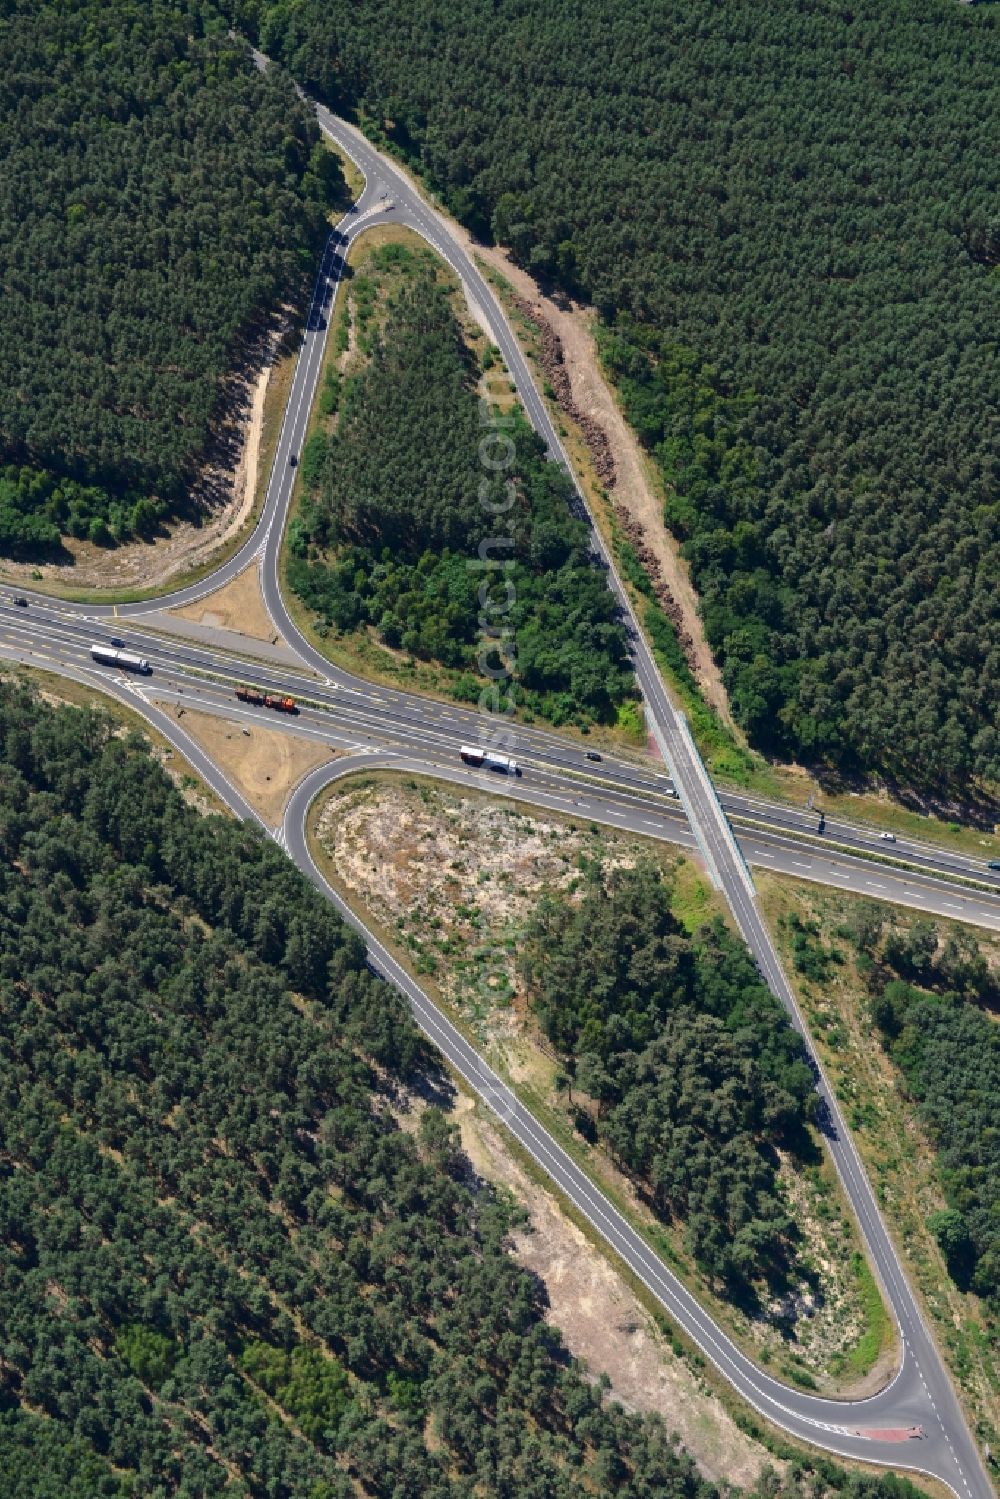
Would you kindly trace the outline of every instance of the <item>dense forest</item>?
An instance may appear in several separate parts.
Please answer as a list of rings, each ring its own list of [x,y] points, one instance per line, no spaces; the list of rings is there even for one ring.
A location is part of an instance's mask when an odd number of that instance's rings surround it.
[[[868,976],[873,1017],[887,1050],[900,1071],[938,1153],[943,1187],[949,1206],[931,1222],[952,1277],[963,1290],[971,1289],[987,1300],[993,1318],[1000,1319],[1000,1132],[995,1123],[1000,1092],[1000,976],[988,963],[971,933],[958,929],[943,940],[933,922],[918,919],[905,933],[886,920],[879,908],[865,906],[850,931]],[[804,947],[816,946],[804,932]]]
[[[483,424],[478,361],[466,346],[445,290],[415,256],[390,246],[390,262],[404,275],[381,332],[371,330],[371,359],[342,382],[336,427],[328,439],[315,438],[303,458],[303,475],[311,491],[290,531],[289,585],[329,624],[342,631],[371,626],[387,644],[454,669],[457,694],[477,702],[492,672],[503,684],[497,698],[501,712],[508,701],[559,722],[614,721],[618,706],[635,695],[625,638],[606,579],[590,558],[588,528],[571,514],[573,488],[564,472],[550,460],[517,406],[495,430]]]
[[[764,749],[962,791],[970,774],[1000,782],[1000,651],[996,330],[1000,311],[1000,170],[995,125],[1000,109],[1000,13],[941,0],[778,0],[766,6],[554,0],[545,5],[508,0],[370,0],[231,0],[227,9],[300,79],[406,154],[475,233],[501,241],[534,274],[595,302],[609,329],[607,360],[638,428],[674,488],[666,518],[684,542],[738,715]]]
[[[814,1152],[806,1129],[814,1097],[813,1081],[800,1038],[754,968],[747,950],[716,920],[688,938],[670,909],[670,889],[657,865],[641,865],[634,869],[589,870],[589,887],[576,904],[553,896],[543,898],[525,933],[520,963],[531,1004],[542,1028],[566,1060],[573,1085],[598,1104],[596,1131],[618,1162],[635,1176],[660,1215],[684,1221],[692,1252],[709,1276],[743,1296],[759,1281],[780,1282],[795,1262],[796,1229],[777,1186],[775,1145],[809,1156]]]
[[[0,134],[3,140],[0,219],[0,553],[23,554],[56,547],[62,534],[104,542],[150,531],[164,514],[183,503],[206,449],[225,379],[267,319],[312,270],[326,224],[325,205],[340,170],[286,77],[260,75],[214,8],[197,0],[76,0],[71,4],[7,0],[0,13]]]
[[[551,1499],[587,1492],[641,1499],[715,1499],[658,1419],[626,1414],[568,1360],[557,1333],[545,1322],[539,1285],[507,1253],[516,1208],[472,1176],[446,1113],[431,1103],[413,1134],[394,1123],[395,1079],[409,1074],[441,1096],[442,1086],[401,998],[367,971],[363,946],[282,854],[252,829],[189,808],[137,736],[122,737],[101,714],[46,706],[6,683],[0,693],[0,1465],[9,1499],[116,1499],[224,1493],[264,1499],[343,1499],[358,1493],[394,1499],[471,1499],[472,1494]],[[916,1491],[898,1478],[850,1476],[822,1459],[761,1483],[759,1495],[907,1499]]]

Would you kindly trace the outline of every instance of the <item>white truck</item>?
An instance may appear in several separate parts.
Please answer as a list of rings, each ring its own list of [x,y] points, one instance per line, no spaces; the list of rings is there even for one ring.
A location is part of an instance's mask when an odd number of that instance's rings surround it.
[[[138,672],[144,674],[150,674],[152,670],[147,659],[126,651],[104,646],[99,644],[93,644],[90,649],[93,660],[99,664]]]
[[[477,747],[462,746],[460,752],[461,758],[465,763],[478,768],[482,768],[513,776],[520,776],[521,772],[515,760],[499,753]]]

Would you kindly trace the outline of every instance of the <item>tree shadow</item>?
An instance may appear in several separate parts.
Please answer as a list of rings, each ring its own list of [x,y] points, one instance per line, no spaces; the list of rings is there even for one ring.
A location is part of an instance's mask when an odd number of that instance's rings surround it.
[[[812,764],[807,767],[826,795],[833,796],[874,794],[883,789],[894,803],[918,815],[965,823],[979,830],[991,832],[1000,818],[1000,792],[966,778],[934,784],[920,780],[915,772],[912,779],[904,780],[897,774],[885,771],[874,774],[821,764]]]
[[[424,1105],[436,1107],[449,1114],[455,1107],[458,1099],[458,1089],[444,1067],[429,1050],[425,1050],[419,1061],[407,1076],[407,1087]]]

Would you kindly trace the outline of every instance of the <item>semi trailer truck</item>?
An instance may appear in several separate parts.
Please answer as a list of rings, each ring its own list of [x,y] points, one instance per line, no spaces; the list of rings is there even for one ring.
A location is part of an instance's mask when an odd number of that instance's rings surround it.
[[[121,668],[148,675],[152,670],[147,659],[127,651],[97,644],[93,644],[91,648],[91,655],[94,661],[101,665]]]
[[[520,776],[521,772],[515,760],[509,757],[496,752],[476,747],[462,746],[460,753],[462,759],[466,764],[513,776]]]

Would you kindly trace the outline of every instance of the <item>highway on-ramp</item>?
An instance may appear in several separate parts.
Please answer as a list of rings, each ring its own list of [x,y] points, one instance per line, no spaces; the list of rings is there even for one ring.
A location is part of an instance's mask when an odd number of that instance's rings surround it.
[[[491,793],[642,836],[693,847],[696,843],[669,777],[649,764],[608,754],[598,765],[587,761],[583,749],[546,730],[520,729],[515,746],[523,777],[514,779],[473,771],[460,761],[459,750],[475,721],[466,708],[405,698],[403,708],[377,690],[345,689],[302,673],[242,659],[223,651],[133,628],[114,638],[104,624],[61,615],[57,605],[35,609],[31,620],[0,597],[0,656],[67,674],[96,671],[89,654],[91,643],[123,638],[127,649],[150,660],[151,678],[135,678],[102,669],[102,679],[122,684],[133,697],[218,714],[248,725],[267,725],[341,749],[362,747],[369,755],[405,754],[409,770],[489,789]],[[1000,880],[991,889],[959,884],[950,876],[950,861],[923,869],[876,863],[859,855],[873,846],[858,836],[858,853],[845,841],[834,846],[802,834],[780,807],[772,819],[766,806],[754,804],[752,818],[741,813],[733,803],[732,818],[742,853],[750,865],[993,930],[1000,930]],[[236,701],[233,686],[245,679],[274,694],[294,693],[301,708],[295,719],[277,718],[269,709]]]
[[[93,667],[54,660],[49,664],[82,682],[100,687],[139,713],[186,758],[225,804],[237,815],[277,837],[292,858],[367,940],[373,969],[405,993],[421,1027],[465,1081],[493,1109],[565,1197],[577,1208],[719,1371],[760,1414],[809,1444],[845,1457],[923,1471],[948,1480],[947,1469],[952,1462],[958,1479],[955,1491],[975,1495],[991,1491],[964,1483],[961,1462],[946,1436],[942,1439],[926,1424],[931,1395],[912,1358],[906,1359],[893,1381],[878,1394],[864,1401],[823,1400],[784,1385],[758,1367],[724,1334],[644,1240],[538,1121],[327,883],[313,863],[306,837],[306,816],[315,797],[333,779],[369,769],[375,764],[418,772],[426,770],[425,756],[357,753],[310,773],[296,788],[279,829],[270,829],[170,711],[149,700],[153,683],[96,671]],[[483,784],[483,779],[454,766],[454,778]],[[218,704],[220,711],[234,711],[229,702]]]
[[[829,1451],[932,1473],[967,1499],[987,1499],[993,1490],[886,1228],[832,1093],[813,1055],[829,1149],[855,1212],[871,1259],[901,1333],[904,1358],[891,1386],[867,1402],[839,1403],[795,1392],[756,1368],[726,1338],[604,1198],[447,1022],[409,975],[366,932],[375,965],[407,994],[418,1018],[462,1074],[506,1119],[511,1129],[749,1402],[789,1431]],[[141,626],[143,615],[201,598],[257,560],[266,604],[284,640],[327,690],[357,693],[359,682],[336,669],[301,636],[284,606],[279,585],[280,548],[299,455],[321,370],[330,315],[350,242],[387,214],[423,236],[454,268],[471,300],[486,319],[528,414],[555,461],[568,465],[543,401],[496,298],[448,224],[395,165],[379,154],[353,127],[318,108],[319,124],[356,161],[367,179],[362,198],[331,235],[319,273],[260,523],[242,549],[210,577],[149,602],[117,606],[120,627]],[[592,547],[615,593],[629,637],[649,723],[712,879],[723,892],[762,973],[805,1036],[800,1016],[757,906],[748,864],[680,714],[673,708],[600,533],[591,525]],[[143,684],[112,686],[156,724],[240,816],[254,814],[172,715],[154,706]],[[319,773],[304,782],[291,802],[281,836],[291,855],[316,879],[302,833],[305,807],[325,776]],[[59,619],[107,625],[112,606],[50,606]],[[921,1431],[901,1448],[886,1432]],[[378,694],[402,708],[406,694]],[[582,494],[578,493],[579,513],[589,520]]]

